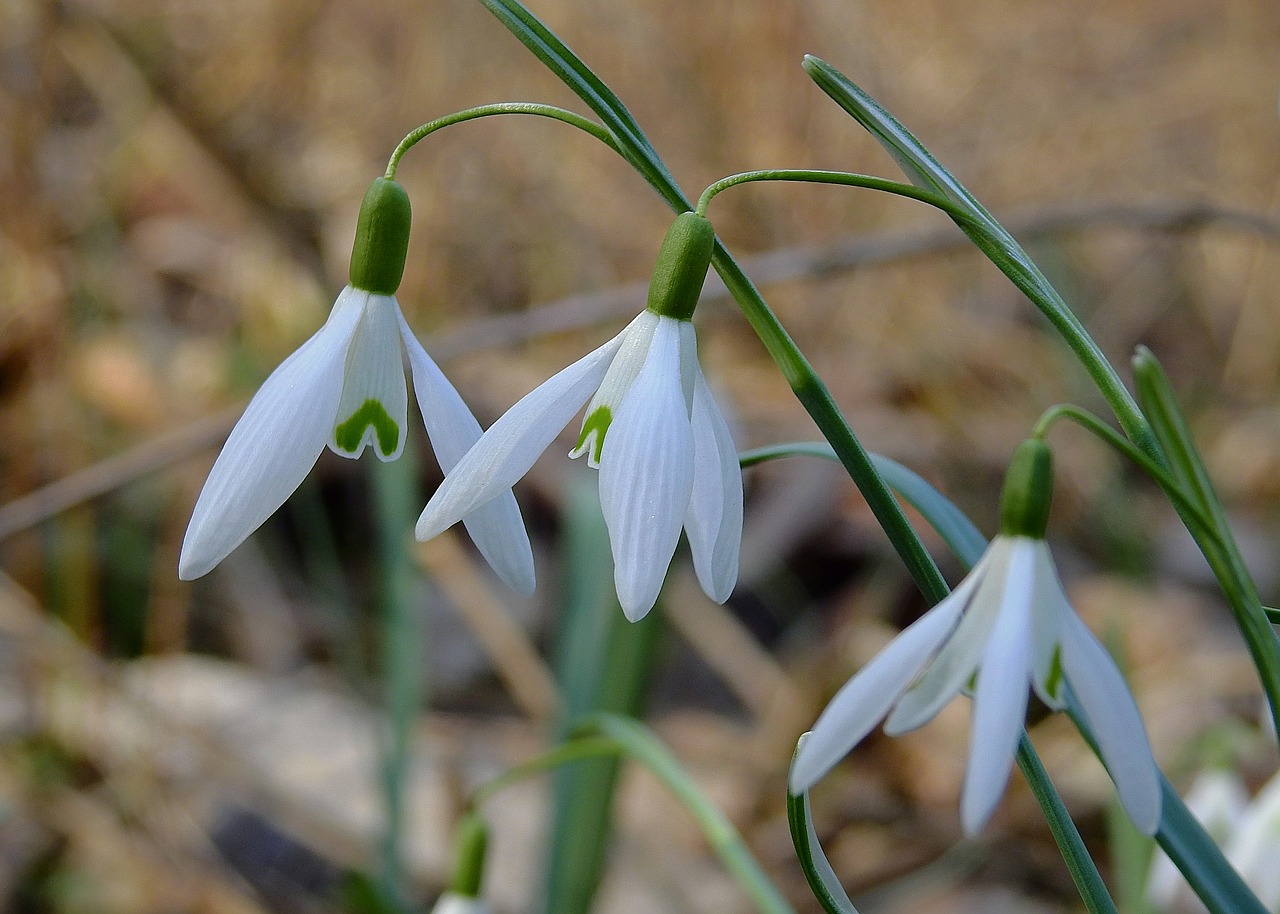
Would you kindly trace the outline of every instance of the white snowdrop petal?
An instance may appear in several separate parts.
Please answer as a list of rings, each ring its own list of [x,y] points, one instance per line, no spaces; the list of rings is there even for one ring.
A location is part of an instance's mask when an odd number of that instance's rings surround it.
[[[737,582],[743,523],[743,485],[738,456],[726,421],[713,399],[704,377],[695,362],[692,425],[694,440],[694,479],[685,524],[696,574],[703,589],[714,601],[722,603],[727,600]]]
[[[405,438],[407,410],[407,394],[401,350],[400,309],[394,297],[353,290],[353,295],[364,296],[364,306],[347,352],[344,383],[329,443],[334,452],[347,457],[358,457],[367,445],[372,445],[379,458],[385,461],[397,458],[402,451]]]
[[[596,391],[591,398],[585,411],[583,427],[579,442],[568,453],[572,459],[586,454],[590,467],[598,468],[601,446],[611,420],[605,420],[603,429],[597,421],[597,413],[602,407],[608,416],[615,416],[622,400],[642,368],[659,320],[659,316],[645,309],[618,335],[619,347]]]
[[[1061,687],[1061,675],[1059,651],[1062,619],[1075,613],[1066,598],[1047,544],[1042,540],[1032,540],[1036,553],[1035,581],[1032,605],[1032,683],[1038,696],[1049,708],[1062,711],[1066,702],[1065,694]],[[1055,657],[1059,661],[1055,670]]]
[[[917,728],[933,718],[969,681],[977,667],[998,614],[1008,556],[1008,540],[997,539],[947,600],[964,603],[966,609],[952,636],[919,678],[904,694],[885,723],[885,732],[890,735],[899,735]]]
[[[422,346],[405,321],[402,314],[398,314],[401,334],[409,359],[415,393],[431,445],[443,472],[448,473],[481,436],[481,427],[457,391]],[[514,590],[525,595],[533,592],[536,580],[531,546],[519,508],[512,493],[509,489],[464,518],[467,530],[480,553],[503,581]]]
[[[482,899],[462,895],[452,892],[447,892],[440,896],[432,910],[431,914],[490,914],[491,909]]]
[[[430,539],[460,520],[478,507],[500,496],[518,481],[579,409],[599,383],[620,343],[620,336],[616,338],[561,371],[524,397],[495,422],[451,469],[424,509],[416,525],[415,535],[420,540]]]
[[[1061,618],[1061,656],[1064,674],[1078,698],[1085,717],[1094,735],[1101,756],[1115,784],[1121,804],[1137,828],[1148,835],[1153,835],[1160,825],[1162,803],[1160,777],[1140,713],[1125,682],[1110,655],[1073,611]]]
[[[1280,868],[1275,864],[1280,858],[1280,775],[1276,775],[1262,788],[1243,814],[1237,830],[1226,842],[1224,852],[1227,859],[1241,875],[1267,911],[1280,911]]]
[[[312,468],[330,437],[343,383],[343,366],[350,339],[360,315],[360,303],[344,293],[338,299],[326,324],[277,368],[260,387],[229,436],[202,489],[184,538],[179,563],[179,578],[188,581],[206,574],[279,508]]]
[[[1007,785],[1015,751],[1023,728],[1028,697],[1028,684],[1031,649],[1031,610],[1035,565],[1034,549],[1014,547],[1010,557],[1005,588],[997,623],[983,654],[974,699],[970,750],[961,802],[962,825],[968,835],[973,835],[983,826],[994,810]]]
[[[963,600],[948,597],[904,630],[840,689],[819,717],[796,757],[790,773],[789,791],[794,795],[807,791],[872,730],[938,648],[952,633],[964,606]]]
[[[655,603],[679,539],[694,482],[693,435],[679,377],[679,344],[677,320],[660,317],[644,365],[621,403],[604,442],[600,463],[600,497],[614,558],[616,590],[625,615],[633,621],[643,617]]]

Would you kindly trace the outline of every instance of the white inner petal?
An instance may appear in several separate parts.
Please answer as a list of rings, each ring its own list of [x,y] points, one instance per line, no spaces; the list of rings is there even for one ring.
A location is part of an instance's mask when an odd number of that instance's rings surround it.
[[[623,399],[641,370],[660,319],[657,314],[644,310],[618,335],[619,347],[600,384],[587,406],[579,441],[569,454],[572,459],[586,454],[590,467],[598,468],[604,439]]]
[[[347,353],[343,389],[329,446],[337,453],[349,457],[358,457],[367,445],[372,445],[382,461],[395,459],[402,451],[405,438],[407,407],[407,390],[402,357],[399,308],[394,297],[369,293],[356,293],[368,296]]]
[[[1032,682],[1037,694],[1044,703],[1055,710],[1061,710],[1065,705],[1065,695],[1061,687],[1062,673],[1059,651],[1062,620],[1066,614],[1073,613],[1064,593],[1047,544],[1042,540],[1033,540],[1036,552],[1032,631]]]

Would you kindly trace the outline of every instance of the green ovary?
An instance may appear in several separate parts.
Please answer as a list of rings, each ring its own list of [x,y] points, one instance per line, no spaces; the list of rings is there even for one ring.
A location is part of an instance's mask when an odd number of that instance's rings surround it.
[[[378,449],[384,457],[395,452],[399,438],[399,429],[397,424],[390,416],[381,402],[374,399],[367,399],[350,417],[335,428],[335,442],[342,451],[353,454],[358,450],[367,428],[372,427],[376,435]]]

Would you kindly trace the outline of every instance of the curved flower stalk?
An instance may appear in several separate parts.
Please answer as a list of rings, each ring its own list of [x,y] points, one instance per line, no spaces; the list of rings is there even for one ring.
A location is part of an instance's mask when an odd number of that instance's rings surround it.
[[[1044,538],[1051,470],[1049,450],[1037,439],[1020,447],[1006,479],[1001,531],[960,586],[908,628],[843,687],[820,716],[793,763],[789,789],[795,794],[808,790],[886,716],[885,731],[894,736],[924,725],[959,692],[972,691],[974,705],[970,749],[961,803],[963,828],[974,835],[987,822],[1005,789],[1025,717],[1029,686],[1053,710],[1066,706],[1066,685],[1075,693],[1126,811],[1139,830],[1151,835],[1159,828],[1161,811],[1160,776],[1136,705],[1110,655],[1068,604]]]
[[[599,470],[600,497],[614,558],[616,594],[628,619],[640,620],[654,606],[683,527],[687,533],[699,582],[710,598],[724,603],[736,583],[742,524],[742,482],[737,456],[725,419],[714,401],[698,363],[691,316],[709,264],[714,232],[706,218],[687,212],[678,217],[664,242],[650,287],[649,304],[618,336],[555,375],[511,407],[455,466],[424,509],[415,531],[419,539],[430,539],[511,488],[590,398],[577,447],[570,452]]]
[[[179,563],[179,577],[187,581],[208,573],[280,507],[311,469],[325,447],[345,457],[358,458],[369,445],[383,462],[396,459],[403,450],[407,424],[407,390],[402,360],[408,355],[415,395],[441,469],[447,472],[481,435],[480,426],[459,395],[409,329],[394,294],[403,272],[409,232],[409,202],[397,183],[379,178],[366,194],[352,257],[351,282],[339,295],[326,323],[267,378],[230,434],[202,489],[185,536]],[[532,552],[515,498],[508,489],[468,518],[467,527],[478,548],[502,579],[519,592],[530,593],[535,585]]]

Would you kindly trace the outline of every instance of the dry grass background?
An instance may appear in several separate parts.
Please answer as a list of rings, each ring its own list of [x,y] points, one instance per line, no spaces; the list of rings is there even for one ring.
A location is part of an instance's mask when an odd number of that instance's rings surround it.
[[[321,910],[335,871],[368,862],[377,820],[370,753],[377,718],[348,673],[362,663],[361,624],[342,629],[365,588],[369,505],[361,466],[325,457],[290,509],[202,583],[176,581],[177,545],[221,432],[264,376],[321,323],[344,277],[359,198],[401,136],[422,121],[483,101],[537,100],[581,108],[477,3],[331,0],[6,0],[0,7],[0,546],[0,895],[8,909],[107,912]],[[603,5],[541,0],[534,7],[626,100],[688,192],[735,170],[823,166],[897,176],[880,149],[804,77],[801,55],[825,57],[880,98],[996,213],[1035,232],[1030,246],[1116,362],[1144,341],[1169,367],[1270,602],[1279,598],[1280,411],[1280,233],[1274,220],[1280,200],[1280,9],[1272,0],[1043,3],[921,0],[621,0]],[[610,152],[558,124],[501,118],[448,130],[412,151],[399,171],[416,211],[402,303],[485,423],[590,343],[614,333],[632,302],[611,291],[646,278],[670,213]],[[787,749],[833,689],[921,606],[850,484],[830,468],[795,460],[750,471],[743,583],[727,614],[707,605],[679,573],[667,608],[684,646],[667,665],[653,721],[728,811],[801,910],[812,910],[792,859],[781,805]],[[1098,406],[1071,358],[1000,275],[973,253],[943,242],[916,253],[765,283],[765,293],[870,446],[926,473],[989,530],[1003,462],[1044,406],[1069,398]],[[1162,504],[1111,456],[1076,433],[1059,433],[1059,495],[1053,530],[1079,609],[1125,648],[1160,758],[1180,780],[1211,722],[1255,719],[1258,692],[1223,608]],[[872,741],[818,791],[818,821],[836,867],[874,911],[1075,910],[1079,905],[1025,788],[1015,783],[992,827],[960,849],[955,811],[968,713],[959,704],[918,735]],[[554,592],[552,551],[565,462],[547,459],[521,490],[540,540],[539,602],[515,606],[452,541],[427,549],[435,695],[454,712],[424,714],[412,806],[411,870],[424,897],[441,884],[449,825],[465,788],[536,750],[551,702],[537,651]],[[722,195],[710,211],[722,239],[744,257],[787,249],[791,265],[839,240],[862,256],[946,229],[919,206],[846,189],[756,185]],[[601,910],[748,910],[678,811],[639,775],[625,784],[620,841]],[[814,436],[813,428],[730,305],[713,300],[699,319],[703,360],[736,410],[742,447]],[[500,911],[524,910],[537,882],[542,794],[535,787],[500,802],[493,891]],[[1061,720],[1047,720],[1032,731],[1086,835],[1101,852],[1108,784]],[[1276,761],[1246,741],[1238,751],[1244,773],[1258,780]],[[314,571],[316,517],[344,562]]]

